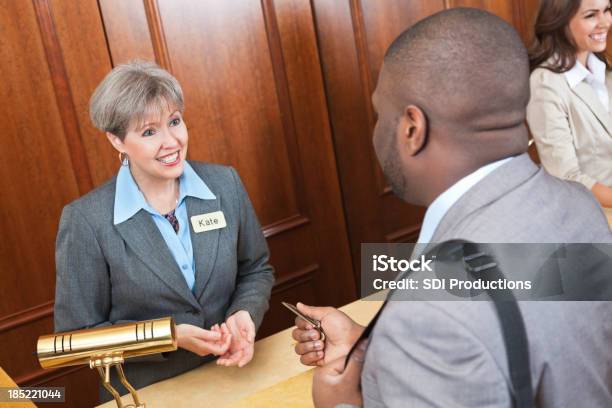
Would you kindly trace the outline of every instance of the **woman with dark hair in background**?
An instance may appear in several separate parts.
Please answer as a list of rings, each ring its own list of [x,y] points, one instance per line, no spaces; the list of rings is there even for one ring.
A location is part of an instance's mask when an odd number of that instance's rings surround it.
[[[605,53],[607,36],[612,20],[610,0],[542,0],[535,24],[534,39],[529,51],[531,75],[531,98],[528,106],[527,119],[542,163],[549,173],[558,177],[579,182],[591,190],[602,206],[612,208],[612,121],[610,97],[612,93],[612,75]]]

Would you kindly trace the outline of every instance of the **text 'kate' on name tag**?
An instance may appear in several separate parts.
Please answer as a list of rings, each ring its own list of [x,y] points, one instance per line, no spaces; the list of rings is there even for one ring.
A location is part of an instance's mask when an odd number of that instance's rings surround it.
[[[211,213],[196,215],[191,217],[191,221],[194,232],[198,233],[218,229],[226,227],[226,221],[224,215],[222,211],[211,212]]]

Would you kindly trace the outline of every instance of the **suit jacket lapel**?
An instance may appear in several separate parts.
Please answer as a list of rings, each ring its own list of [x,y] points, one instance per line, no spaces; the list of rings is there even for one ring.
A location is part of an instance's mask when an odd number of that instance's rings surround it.
[[[606,111],[605,108],[598,98],[595,92],[587,82],[583,81],[571,89],[588,107],[606,130],[612,136],[612,117],[609,112]],[[611,91],[611,85],[607,84],[609,95]]]
[[[194,290],[193,290],[195,297],[199,300],[212,274],[216,260],[219,241],[220,229],[211,230],[198,233],[195,233],[191,224],[191,217],[198,215],[214,212],[220,210],[220,196],[212,200],[205,200],[188,196],[186,199],[188,218],[194,256],[195,268],[196,272]]]
[[[612,110],[612,72],[606,70],[606,86],[608,93],[609,101],[609,105],[608,105]],[[609,123],[612,123],[612,115],[610,112],[606,112],[606,116],[604,116],[608,119]],[[612,133],[611,128],[605,128],[608,130],[608,134],[612,137]],[[602,106],[602,110],[604,110],[605,112],[605,110]]]
[[[431,242],[426,248],[423,253],[431,248],[435,244],[447,239],[461,239],[462,237],[454,236],[453,229],[467,217],[471,216],[475,211],[492,202],[498,199],[524,182],[538,172],[539,168],[530,158],[528,154],[526,153],[513,159],[492,172],[466,192],[448,211],[441,220],[432,237]]]
[[[142,262],[146,264],[152,271],[157,276],[179,295],[188,300],[194,307],[198,305],[185,280],[172,254],[157,227],[149,214],[145,210],[141,210],[131,218],[117,225],[116,228],[126,243],[134,252]]]

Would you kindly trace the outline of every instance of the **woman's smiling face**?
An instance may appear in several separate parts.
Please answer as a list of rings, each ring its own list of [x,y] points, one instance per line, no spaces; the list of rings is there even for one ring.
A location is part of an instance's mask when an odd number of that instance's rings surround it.
[[[579,10],[572,18],[569,23],[569,29],[577,49],[577,55],[584,54],[590,52],[603,52],[606,48],[607,35],[612,21],[610,6],[610,0],[582,0]]]
[[[183,120],[181,112],[170,104],[162,104],[158,114],[155,109],[151,114],[146,115],[140,123],[135,123],[131,125],[122,141],[112,134],[108,136],[114,147],[119,151],[127,154],[129,158],[130,168],[133,176],[137,182],[152,183],[177,179],[182,174],[187,153],[188,139],[188,132]]]

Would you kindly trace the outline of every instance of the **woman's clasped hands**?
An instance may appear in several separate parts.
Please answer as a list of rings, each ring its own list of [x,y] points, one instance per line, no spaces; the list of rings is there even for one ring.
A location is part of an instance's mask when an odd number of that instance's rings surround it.
[[[224,322],[219,330],[215,330],[214,327],[208,330],[189,324],[180,324],[176,326],[177,343],[179,347],[192,352],[200,356],[205,356],[211,354],[219,356],[225,354],[229,349],[231,341],[231,335]]]
[[[254,351],[255,326],[249,313],[245,311],[238,311],[229,317],[225,323],[213,325],[210,331],[190,324],[179,324],[176,328],[177,342],[179,347],[192,352],[201,356],[212,354],[220,357],[217,361],[218,365],[243,367],[250,362],[253,357]]]
[[[215,325],[211,330],[229,335],[231,339],[229,348],[217,361],[217,365],[231,366],[238,365],[238,367],[242,367],[249,363],[253,357],[254,351],[255,326],[251,317],[247,311],[241,310],[231,315],[222,326]]]

